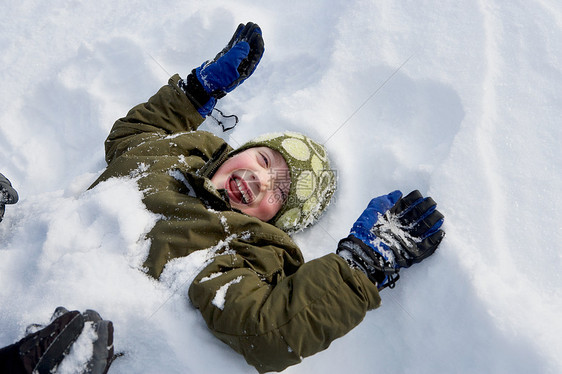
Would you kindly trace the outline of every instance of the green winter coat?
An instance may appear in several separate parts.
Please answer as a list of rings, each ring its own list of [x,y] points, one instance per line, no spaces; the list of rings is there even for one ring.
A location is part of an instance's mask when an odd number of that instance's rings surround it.
[[[200,310],[212,333],[245,357],[259,372],[278,371],[328,347],[333,340],[344,335],[362,321],[368,310],[378,307],[381,302],[377,289],[362,272],[352,269],[335,253],[304,263],[301,251],[286,233],[272,225],[231,209],[224,191],[217,191],[208,179],[232,149],[221,139],[207,132],[195,131],[203,120],[177,84],[180,77],[176,75],[146,103],[136,106],[123,118],[116,122],[105,144],[108,167],[93,185],[112,177],[129,176],[137,178],[139,187],[144,194],[143,202],[149,210],[163,216],[147,235],[151,242],[149,254],[144,265],[151,276],[158,278],[169,261],[203,249],[209,252],[208,265],[198,274],[189,289],[189,299]],[[216,296],[225,295],[218,304]]]

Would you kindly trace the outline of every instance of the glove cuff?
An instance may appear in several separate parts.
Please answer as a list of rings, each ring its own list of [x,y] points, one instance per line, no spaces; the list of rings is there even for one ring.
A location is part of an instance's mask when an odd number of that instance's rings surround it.
[[[206,92],[203,86],[197,78],[195,68],[185,79],[181,79],[178,83],[178,85],[186,95],[202,117],[204,118],[210,114],[216,104],[216,98]]]
[[[384,257],[365,244],[359,239],[350,234],[347,238],[340,240],[336,253],[341,257],[347,261],[350,266],[358,269],[364,272],[373,283],[381,290],[387,287],[394,288],[396,282],[399,278],[399,269],[394,268],[391,264],[384,259]]]

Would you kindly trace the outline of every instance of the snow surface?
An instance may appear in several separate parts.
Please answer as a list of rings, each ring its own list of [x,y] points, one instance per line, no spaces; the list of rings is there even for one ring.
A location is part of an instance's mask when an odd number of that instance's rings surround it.
[[[222,310],[224,310],[224,306],[226,298],[226,295],[230,286],[238,283],[242,280],[242,276],[240,276],[229,282],[220,287],[212,301],[212,304],[216,306],[218,308]]]
[[[46,323],[57,305],[82,310],[93,308],[115,323],[115,347],[126,354],[114,363],[110,373],[254,373],[241,357],[212,336],[185,296],[185,284],[194,274],[183,275],[184,281],[155,282],[137,269],[148,247],[142,236],[157,218],[143,208],[133,181],[111,181],[84,192],[104,167],[103,142],[114,120],[154,93],[174,72],[183,75],[221,50],[239,22],[255,21],[262,27],[267,51],[253,78],[218,103],[224,113],[236,113],[242,121],[234,131],[223,136],[234,146],[266,131],[302,131],[327,144],[340,180],[335,202],[317,226],[295,237],[308,260],[332,251],[371,198],[399,188],[406,193],[415,188],[434,197],[445,216],[447,236],[435,256],[403,272],[396,289],[382,291],[383,307],[370,313],[355,330],[286,373],[450,373],[562,373],[562,276],[562,164],[560,115],[562,107],[562,2],[553,0],[407,1],[342,0],[338,1],[135,1],[5,0],[0,15],[0,169],[19,191],[20,203],[8,207],[0,229],[0,346],[21,338],[28,323]],[[220,134],[211,120],[203,127]]]

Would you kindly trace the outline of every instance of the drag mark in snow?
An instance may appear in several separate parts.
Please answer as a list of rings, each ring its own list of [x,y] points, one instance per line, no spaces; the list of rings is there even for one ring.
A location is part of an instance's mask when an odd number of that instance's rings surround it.
[[[499,104],[497,86],[501,79],[502,73],[505,69],[506,62],[502,52],[502,41],[505,37],[503,27],[498,16],[498,5],[492,2],[481,1],[480,6],[483,17],[484,35],[484,57],[486,61],[486,70],[483,78],[482,107],[480,124],[476,126],[475,133],[481,168],[489,196],[488,201],[491,220],[489,221],[490,235],[493,239],[491,246],[495,249],[496,259],[505,265],[509,260],[503,250],[507,247],[503,224],[505,220],[505,194],[504,182],[498,171],[502,169],[501,162],[498,157],[495,144],[498,134],[497,124],[499,120],[498,109]]]

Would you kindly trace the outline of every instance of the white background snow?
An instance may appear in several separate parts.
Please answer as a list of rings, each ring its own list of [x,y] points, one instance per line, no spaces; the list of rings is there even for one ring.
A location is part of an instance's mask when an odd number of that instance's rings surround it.
[[[133,182],[112,182],[84,192],[104,167],[103,142],[113,122],[135,104],[145,101],[176,72],[183,76],[224,47],[239,22],[255,21],[262,27],[267,51],[254,76],[218,104],[223,111],[240,115],[241,122],[232,133],[223,135],[212,122],[203,127],[223,136],[234,146],[265,132],[288,130],[305,132],[327,145],[341,181],[335,202],[315,228],[295,236],[308,260],[332,251],[371,198],[399,188],[406,193],[415,188],[434,197],[445,216],[447,236],[435,256],[404,272],[395,290],[382,291],[383,307],[371,312],[355,330],[286,373],[509,373],[562,373],[562,276],[562,134],[560,116],[562,108],[562,3],[554,0],[406,1],[153,1],[3,0],[0,16],[0,168],[20,193],[20,203],[8,207],[0,229],[0,346],[8,345],[22,337],[27,323],[46,322],[57,305],[80,310],[93,308],[115,323],[116,349],[127,354],[115,362],[109,373],[254,373],[241,357],[213,337],[184,294],[191,274],[178,274],[184,281],[153,282],[136,268],[147,248],[142,236],[154,222],[154,217],[143,208]]]

